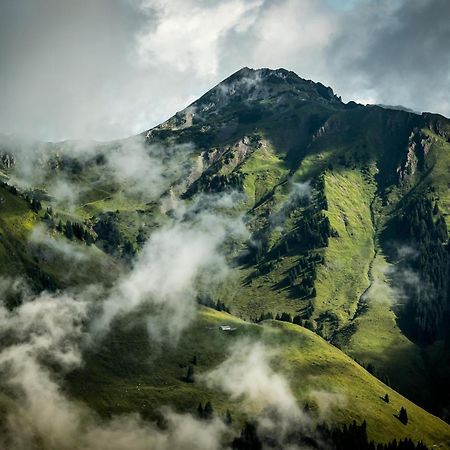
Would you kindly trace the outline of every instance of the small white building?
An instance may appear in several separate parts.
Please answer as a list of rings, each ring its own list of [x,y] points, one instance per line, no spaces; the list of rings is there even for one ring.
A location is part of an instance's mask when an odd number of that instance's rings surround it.
[[[234,331],[237,329],[234,327],[232,327],[228,325],[223,325],[219,326],[219,328],[221,331]]]

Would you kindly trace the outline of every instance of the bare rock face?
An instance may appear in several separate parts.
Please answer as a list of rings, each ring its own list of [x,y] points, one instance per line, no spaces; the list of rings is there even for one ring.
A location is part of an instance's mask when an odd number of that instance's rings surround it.
[[[16,163],[15,157],[11,154],[7,153],[4,153],[0,154],[0,167],[3,169],[9,169],[13,167]]]
[[[449,142],[450,142],[450,127],[448,126],[448,122],[441,117],[442,116],[434,115],[432,116],[427,114],[430,120],[429,127],[431,131],[440,136]]]
[[[396,169],[399,177],[399,183],[402,184],[407,181],[407,179],[415,175],[418,170],[423,170],[425,163],[425,159],[431,146],[431,139],[423,134],[420,130],[414,129],[409,138],[407,151],[405,161]]]

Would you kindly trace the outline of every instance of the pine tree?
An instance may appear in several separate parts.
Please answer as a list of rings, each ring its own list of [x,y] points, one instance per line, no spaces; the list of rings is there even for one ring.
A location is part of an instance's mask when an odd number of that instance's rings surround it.
[[[242,430],[240,436],[234,439],[232,443],[232,448],[236,450],[262,450],[262,444],[259,438],[257,433],[257,429],[255,423],[247,422],[245,426]]]
[[[65,234],[68,239],[73,239],[74,235],[72,223],[69,221],[66,222],[65,230]]]
[[[130,257],[134,256],[136,252],[135,251],[131,242],[132,241],[126,240],[123,249],[123,255],[126,256]]]
[[[209,401],[205,404],[204,411],[204,416],[207,420],[208,419],[212,418],[213,414],[213,409],[212,405],[210,401]]]
[[[145,243],[146,239],[145,233],[143,229],[141,227],[139,230],[136,238],[136,242],[140,248],[144,243]]]
[[[293,319],[293,323],[300,326],[302,325],[302,320],[300,315],[296,315]]]
[[[403,407],[402,406],[399,412],[399,416],[398,417],[401,422],[405,425],[408,423],[408,417],[406,409]]]
[[[292,318],[290,314],[285,312],[284,311],[281,315],[279,320],[282,321],[288,322],[292,322]]]
[[[185,379],[185,381],[189,383],[193,383],[194,381],[194,370],[193,366],[189,365],[187,369],[187,373]]]

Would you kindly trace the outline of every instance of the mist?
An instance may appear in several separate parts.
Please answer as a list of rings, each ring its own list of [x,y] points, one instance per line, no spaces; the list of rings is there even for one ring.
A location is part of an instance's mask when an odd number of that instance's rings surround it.
[[[110,290],[94,285],[52,294],[45,292],[34,296],[23,282],[8,279],[2,280],[2,299],[10,290],[21,297],[20,305],[10,311],[3,299],[0,308],[0,334],[2,341],[0,356],[1,383],[6,389],[0,398],[0,408],[6,408],[5,433],[2,444],[15,450],[45,447],[51,449],[153,448],[160,449],[194,448],[205,449],[222,448],[221,437],[227,428],[219,418],[204,424],[188,414],[177,414],[168,409],[161,411],[167,423],[164,429],[144,421],[136,414],[106,420],[99,417],[86,406],[71,399],[64,393],[64,375],[83,364],[83,352],[105,338],[113,321],[144,307],[149,307],[146,317],[149,339],[155,342],[165,340],[175,345],[181,333],[195,317],[197,306],[197,289],[203,285],[211,286],[224,280],[229,272],[221,247],[227,239],[239,239],[245,237],[246,230],[240,218],[229,219],[212,211],[218,206],[223,211],[233,203],[224,198],[201,198],[201,212],[195,210],[199,202],[189,206],[181,204],[173,222],[152,234],[130,271],[124,273]],[[80,257],[73,243],[54,240],[41,228],[37,228],[30,239],[70,258]]]
[[[0,441],[3,448],[18,450],[45,448],[52,449],[156,449],[161,450],[189,448],[210,449],[219,448],[220,437],[226,426],[218,420],[202,423],[187,414],[177,414],[168,409],[162,411],[167,423],[164,430],[142,419],[136,414],[114,417],[109,420],[103,419],[84,405],[71,399],[64,393],[62,376],[82,363],[82,347],[90,341],[83,324],[91,307],[85,291],[83,298],[66,295],[53,296],[44,293],[33,299],[29,299],[13,311],[8,311],[4,306],[0,306],[0,332],[3,344],[0,353],[0,364],[3,392],[0,398],[1,409],[7,405]]]
[[[312,423],[310,417],[300,409],[286,379],[272,369],[271,362],[275,353],[275,349],[268,347],[261,342],[248,340],[241,340],[231,347],[229,357],[205,377],[206,383],[213,388],[220,389],[229,395],[232,400],[242,400],[243,408],[250,414],[256,415],[260,434],[265,435],[272,433],[276,433],[282,441],[286,434],[294,427],[309,427]]]
[[[147,318],[148,331],[153,339],[169,338],[176,341],[180,334],[195,317],[197,292],[203,286],[208,286],[210,290],[228,276],[228,264],[221,250],[224,243],[230,240],[245,239],[248,233],[242,221],[242,217],[233,218],[217,214],[217,208],[226,209],[232,207],[232,203],[227,201],[227,197],[202,197],[187,207],[181,201],[174,213],[175,219],[170,224],[152,233],[133,266],[132,270],[123,277],[103,302],[100,316],[94,324],[94,329],[102,331],[109,328],[112,320],[118,315],[123,315],[144,305],[154,307],[152,315]],[[201,202],[201,211],[196,210]]]

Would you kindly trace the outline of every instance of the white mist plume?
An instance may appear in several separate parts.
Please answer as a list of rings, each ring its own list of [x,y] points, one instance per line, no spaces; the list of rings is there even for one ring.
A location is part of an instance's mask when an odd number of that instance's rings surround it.
[[[311,181],[309,180],[305,182],[297,182],[292,184],[292,190],[289,198],[295,199],[304,198],[310,198],[312,189],[311,186]]]
[[[55,181],[51,183],[47,190],[48,194],[54,199],[57,206],[62,207],[67,211],[72,211],[75,207],[78,200],[83,190],[80,186],[68,180],[63,176],[57,177]]]
[[[192,165],[195,165],[195,161],[191,161],[190,157],[193,153],[193,146],[189,144],[183,144],[167,146],[159,144],[148,145],[143,136],[136,136],[117,142],[112,149],[106,149],[105,153],[106,165],[106,175],[111,176],[114,181],[122,186],[126,186],[125,195],[137,196],[146,202],[156,200],[178,180],[186,177]]]
[[[23,294],[23,303],[11,311],[2,303],[0,307],[0,334],[3,344],[0,348],[0,369],[3,384],[8,390],[8,397],[0,396],[0,405],[6,397],[9,403],[5,424],[6,432],[0,443],[6,447],[19,450],[38,448],[61,449],[153,449],[162,450],[192,448],[209,450],[222,448],[222,436],[227,427],[218,419],[206,423],[198,421],[189,415],[180,415],[165,409],[166,428],[162,430],[134,415],[116,417],[111,420],[102,420],[86,407],[65,396],[61,380],[64,373],[82,364],[82,351],[94,341],[90,330],[105,332],[116,317],[129,313],[144,305],[155,306],[148,314],[148,328],[153,339],[176,338],[194,316],[196,307],[196,286],[222,280],[227,273],[227,265],[220,247],[229,236],[239,237],[245,230],[241,220],[224,217],[223,213],[234,203],[225,197],[214,199],[203,197],[187,208],[182,202],[173,222],[152,235],[133,269],[122,277],[109,292],[91,286],[77,294],[64,293],[52,295],[44,293],[38,296]],[[54,241],[39,228],[31,237],[36,241],[51,246],[67,255],[73,253],[73,244]],[[3,279],[0,284],[8,290],[15,286]],[[103,299],[100,317],[97,307],[99,298]]]
[[[309,396],[314,402],[317,406],[318,412],[318,419],[323,422],[330,418],[332,413],[333,409],[338,408],[342,408],[346,406],[347,402],[347,398],[344,394],[336,392],[331,392],[323,390],[312,390],[309,394]]]
[[[406,245],[398,245],[394,243],[394,250],[396,255],[397,263],[389,267],[386,272],[389,278],[392,289],[393,297],[397,305],[402,306],[406,305],[411,301],[413,296],[419,296],[422,292],[421,298],[426,299],[434,295],[434,289],[432,285],[426,281],[422,279],[421,274],[413,268],[412,263],[419,257],[419,252],[413,247]]]
[[[7,411],[0,438],[0,446],[15,450],[25,450],[45,448],[55,450],[99,450],[152,449],[163,450],[191,448],[210,450],[219,449],[222,435],[227,427],[219,420],[200,422],[189,415],[177,414],[167,409],[163,411],[167,426],[163,431],[150,423],[144,421],[137,415],[117,416],[110,420],[103,420],[85,406],[70,399],[65,395],[57,374],[49,368],[50,364],[61,374],[80,365],[82,344],[87,337],[82,323],[87,320],[90,303],[86,300],[64,294],[51,296],[45,293],[35,298],[30,298],[11,312],[0,303],[0,334],[2,341],[0,352],[0,370],[2,374],[2,386],[7,387],[8,399],[15,402]],[[0,398],[0,406],[5,398],[3,394]]]
[[[290,188],[288,196],[284,202],[280,206],[278,211],[273,213],[270,217],[270,222],[273,227],[278,227],[284,222],[286,218],[302,201],[306,201],[310,200],[312,193],[311,181],[307,180],[306,182],[293,182],[290,184]]]
[[[275,354],[274,350],[260,342],[247,340],[241,340],[234,345],[228,358],[212,371],[205,376],[205,381],[211,388],[220,389],[227,393],[232,400],[241,400],[247,412],[253,415],[257,414],[258,426],[258,432],[263,436],[271,434],[282,441],[288,433],[294,429],[308,429],[312,424],[311,418],[300,409],[286,379],[272,368],[271,361]]]
[[[229,395],[232,400],[241,402],[244,411],[256,420],[258,435],[265,443],[262,448],[286,448],[298,450],[305,447],[298,447],[298,433],[312,437],[320,442],[322,438],[316,427],[318,423],[322,424],[330,419],[336,409],[344,408],[348,401],[344,394],[337,392],[330,392],[323,389],[311,390],[306,396],[316,404],[317,415],[312,416],[300,408],[286,378],[274,369],[277,356],[277,349],[261,341],[256,341],[248,339],[241,339],[231,346],[228,358],[207,374],[200,378],[211,388],[221,390]]]
[[[55,256],[67,260],[69,259],[73,262],[81,262],[88,259],[88,254],[80,249],[80,247],[75,245],[71,242],[63,238],[56,238],[51,236],[43,225],[36,225],[33,229],[29,237],[29,242],[41,250],[43,254],[42,256],[46,258],[55,258]]]
[[[168,191],[172,185],[186,179],[198,164],[194,156],[194,148],[192,144],[175,144],[171,145],[149,144],[142,134],[118,141],[102,144],[93,142],[75,141],[56,143],[33,142],[18,138],[7,138],[0,136],[0,146],[13,157],[14,164],[8,170],[11,183],[23,190],[39,188],[47,191],[56,205],[72,211],[80,202],[88,202],[98,198],[102,191],[105,196],[114,195],[118,189],[125,196],[145,203],[158,200],[164,192]],[[77,171],[82,168],[82,177]]]
[[[112,320],[119,315],[123,315],[143,306],[154,307],[148,317],[148,330],[154,339],[162,336],[176,338],[194,317],[196,306],[196,287],[202,284],[212,285],[224,279],[228,272],[228,266],[220,248],[227,238],[245,237],[246,230],[240,218],[227,218],[213,209],[197,212],[195,204],[186,209],[182,215],[171,224],[153,233],[144,247],[131,272],[122,278],[103,303],[100,316],[94,325],[94,330],[106,331]],[[223,208],[227,206],[227,200],[222,198],[217,201],[217,206]]]

